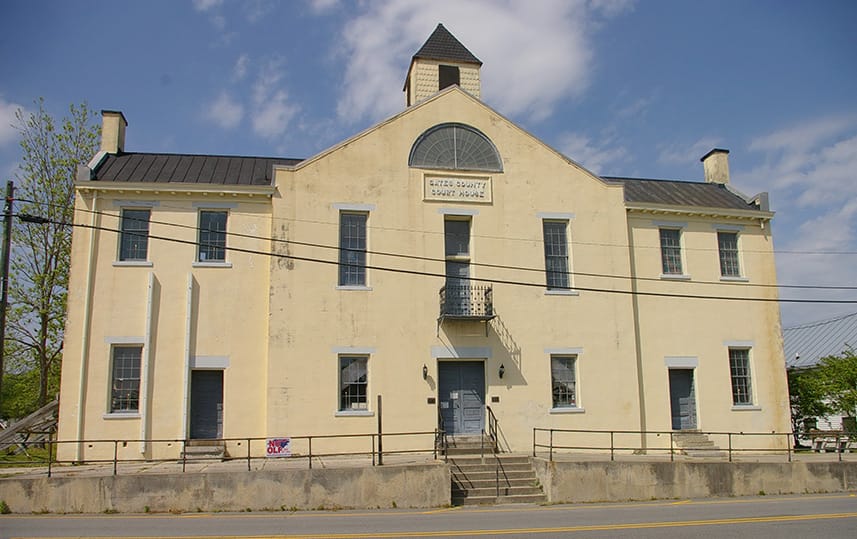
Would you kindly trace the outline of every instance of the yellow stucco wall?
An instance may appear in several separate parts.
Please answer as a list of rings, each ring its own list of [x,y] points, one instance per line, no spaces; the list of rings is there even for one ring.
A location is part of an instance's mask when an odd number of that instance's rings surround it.
[[[97,226],[116,229],[122,204],[153,202],[151,233],[188,242],[149,239],[149,265],[117,265],[117,233],[101,230],[90,244],[90,230],[75,229],[61,400],[60,439],[173,439],[186,437],[189,360],[224,362],[224,438],[371,433],[378,429],[377,395],[383,396],[383,432],[432,431],[438,426],[438,367],[442,362],[472,360],[484,364],[486,402],[499,420],[504,449],[530,451],[534,427],[570,429],[670,430],[668,358],[693,358],[699,428],[708,431],[788,431],[788,409],[777,303],[635,296],[629,292],[776,297],[775,288],[754,287],[776,283],[769,224],[762,218],[729,217],[680,208],[656,214],[626,207],[621,186],[607,183],[572,163],[458,88],[450,88],[294,167],[275,167],[273,196],[218,195],[216,185],[203,192],[157,191],[153,184],[124,189],[79,184],[78,209],[98,209]],[[471,276],[493,283],[494,320],[438,322],[440,289],[444,283],[444,218],[453,213],[471,219]],[[478,173],[425,170],[407,166],[412,143],[425,131],[445,121],[469,125],[487,135],[501,156],[503,172]],[[147,312],[150,316],[149,399],[142,413],[120,418],[108,413],[111,343],[147,338]],[[339,215],[343,208],[368,212],[367,286],[359,290],[338,288]],[[255,252],[228,251],[229,268],[194,266],[198,208],[207,204],[229,210],[229,229],[228,246]],[[573,294],[555,294],[545,291],[543,218],[567,218]],[[339,412],[339,355],[368,355],[368,409],[362,414]],[[425,176],[491,181],[491,202],[425,200]],[[729,343],[750,343],[754,402],[752,408],[732,409],[728,357]],[[552,411],[551,353],[577,353],[577,410]],[[682,248],[688,280],[661,279],[658,221],[683,222]],[[716,224],[738,227],[744,282],[721,284],[717,255]],[[62,445],[60,459],[112,457],[113,444],[82,447]],[[312,451],[371,450],[370,439],[316,440]],[[177,456],[177,444],[119,447],[122,456]],[[385,439],[385,448],[431,448],[433,435]],[[83,422],[79,424],[81,375],[84,381]],[[306,441],[294,440],[293,452],[307,453]],[[76,221],[91,225],[91,214],[77,212]],[[246,447],[230,442],[231,454],[244,454]],[[263,454],[264,444],[256,444],[252,453]],[[194,289],[189,309],[188,280]]]

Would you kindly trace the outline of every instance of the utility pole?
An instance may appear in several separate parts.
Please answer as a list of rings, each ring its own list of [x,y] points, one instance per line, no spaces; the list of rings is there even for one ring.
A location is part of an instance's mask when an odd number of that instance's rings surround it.
[[[2,271],[2,283],[0,283],[0,403],[2,403],[2,381],[4,370],[5,343],[6,320],[8,301],[8,291],[10,259],[13,195],[14,197],[14,184],[10,179],[7,183],[6,191],[4,217],[4,230],[2,256],[0,263]]]

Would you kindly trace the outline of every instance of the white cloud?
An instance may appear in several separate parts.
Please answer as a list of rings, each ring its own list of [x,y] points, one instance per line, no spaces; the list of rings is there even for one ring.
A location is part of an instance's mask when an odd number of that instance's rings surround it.
[[[244,115],[244,107],[238,102],[234,100],[224,91],[208,106],[205,112],[205,117],[217,125],[225,129],[231,129],[237,126],[241,121]]]
[[[770,190],[773,208],[779,212],[774,222],[777,238],[777,269],[779,281],[784,284],[842,286],[857,286],[857,267],[854,254],[834,254],[857,252],[857,183],[854,179],[854,172],[857,168],[857,114],[841,114],[834,117],[815,118],[754,138],[749,145],[750,154],[757,156],[761,164],[744,171],[738,169],[733,175],[737,181],[760,190]],[[853,313],[854,305],[810,304],[782,304],[783,320],[786,325],[827,318],[849,308]],[[854,299],[854,294],[837,291],[784,289],[781,293],[782,298],[826,299],[833,300]]]
[[[568,133],[560,137],[560,149],[565,155],[594,173],[603,174],[608,167],[624,160],[629,152],[623,147],[613,145],[611,141],[602,141],[596,145],[589,137],[575,133]]]
[[[659,162],[665,164],[694,164],[699,162],[699,159],[711,150],[718,147],[721,142],[719,138],[711,136],[706,136],[689,145],[661,145],[659,148],[660,152],[658,158]]]
[[[248,54],[243,54],[237,59],[233,69],[233,81],[239,81],[245,78],[249,67],[250,61]]]
[[[18,131],[14,126],[16,123],[16,111],[20,109],[26,113],[26,109],[21,105],[6,100],[0,95],[0,147],[17,140],[19,135]]]
[[[205,12],[217,7],[219,7],[223,4],[223,0],[193,0],[193,5],[196,10],[201,12]]]
[[[340,0],[310,0],[310,6],[313,12],[318,13],[326,13],[331,11],[340,5]]]
[[[509,115],[539,120],[549,116],[559,101],[580,96],[589,84],[593,54],[588,37],[599,17],[614,16],[630,7],[629,2],[594,2],[559,0],[545,0],[534,2],[475,0],[464,2],[457,0],[387,0],[367,4],[366,11],[346,24],[343,33],[343,53],[347,58],[343,93],[338,104],[339,116],[350,121],[381,118],[401,109],[405,100],[401,91],[409,59],[440,22],[483,62],[482,87],[484,100]]]
[[[283,61],[279,59],[269,61],[262,69],[254,85],[252,99],[253,103],[252,122],[254,132],[262,137],[271,138],[281,135],[288,129],[292,120],[300,110],[299,106],[291,102],[285,89],[281,87],[280,83],[284,76]]]

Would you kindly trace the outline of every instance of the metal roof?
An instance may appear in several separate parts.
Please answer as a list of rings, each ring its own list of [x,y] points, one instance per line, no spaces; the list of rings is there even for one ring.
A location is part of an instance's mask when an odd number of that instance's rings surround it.
[[[702,182],[698,182],[610,177],[602,177],[609,183],[620,184],[624,185],[624,198],[627,203],[646,203],[676,206],[687,206],[747,210],[761,210],[759,206],[746,200],[722,184]]]
[[[300,159],[202,155],[146,153],[122,153],[107,155],[93,171],[93,181],[156,183],[183,183],[237,185],[251,185],[256,186],[271,185],[273,176],[273,164],[294,165],[301,162]]]
[[[787,367],[792,368],[810,367],[815,365],[823,358],[833,355],[839,355],[849,347],[857,348],[857,312],[826,320],[783,329],[784,349]]]
[[[416,58],[479,64],[481,66],[482,62],[477,58],[446,29],[443,24],[439,24],[428,39],[412,58]]]

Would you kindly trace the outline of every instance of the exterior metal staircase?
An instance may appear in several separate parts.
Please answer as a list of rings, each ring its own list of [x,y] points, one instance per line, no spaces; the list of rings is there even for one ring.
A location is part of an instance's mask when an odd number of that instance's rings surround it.
[[[458,505],[513,503],[545,503],[546,497],[537,480],[530,456],[494,453],[494,441],[485,435],[472,437],[449,437],[446,452],[451,473],[452,482],[451,486],[452,504]]]
[[[722,457],[726,454],[704,434],[697,431],[682,431],[673,434],[673,442],[680,451],[680,453],[689,457]]]
[[[58,400],[54,400],[26,417],[10,425],[0,432],[0,451],[5,451],[12,447],[17,445],[17,451],[13,449],[14,452],[26,452],[26,446],[33,443],[49,441],[52,434],[56,432],[58,408]]]

